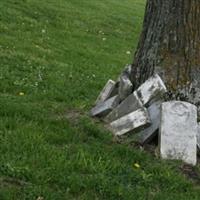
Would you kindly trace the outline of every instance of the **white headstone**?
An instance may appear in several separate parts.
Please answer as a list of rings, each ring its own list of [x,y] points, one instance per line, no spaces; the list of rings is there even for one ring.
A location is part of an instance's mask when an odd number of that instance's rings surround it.
[[[137,89],[137,93],[140,99],[144,105],[148,104],[152,99],[161,99],[161,98],[167,91],[166,87],[161,79],[158,74],[156,74],[154,75],[146,81]]]
[[[112,80],[108,80],[108,81],[101,92],[97,99],[95,103],[98,104],[105,101],[109,98],[111,97],[111,95],[116,88],[115,89],[116,82]],[[116,93],[117,95],[117,92]]]
[[[118,119],[110,124],[111,128],[111,129],[115,135],[119,136],[127,133],[134,130],[134,129],[141,128],[150,123],[150,121],[147,109],[146,108],[142,108],[133,112]]]
[[[173,101],[169,102],[162,103],[161,110],[161,123],[159,137],[160,153],[162,158],[167,159],[174,159],[181,160],[187,163],[192,165],[196,165],[197,159],[196,150],[197,152],[197,141],[196,137],[197,133],[197,109],[195,105],[186,102],[178,101]]]

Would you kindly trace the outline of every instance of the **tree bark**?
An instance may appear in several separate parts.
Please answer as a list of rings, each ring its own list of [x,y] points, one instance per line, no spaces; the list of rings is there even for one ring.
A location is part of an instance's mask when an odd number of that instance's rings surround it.
[[[200,86],[200,63],[200,0],[147,0],[145,15],[144,19],[143,28],[135,55],[134,60],[132,65],[131,80],[133,82],[135,89],[155,72],[159,73],[164,80],[169,90],[172,91],[176,90],[180,88],[185,88],[193,83],[196,87]]]

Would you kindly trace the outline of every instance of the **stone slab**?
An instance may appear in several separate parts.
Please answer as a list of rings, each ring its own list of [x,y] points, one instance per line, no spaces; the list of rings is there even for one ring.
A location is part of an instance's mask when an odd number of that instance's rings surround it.
[[[146,109],[148,110],[151,122],[151,125],[149,127],[145,128],[138,133],[138,142],[143,145],[148,143],[156,136],[160,125],[161,107],[162,102],[160,101],[156,101],[158,102],[155,102],[150,106]]]
[[[139,98],[138,97],[136,92],[135,92],[130,95],[123,101],[110,113],[106,117],[103,121],[110,122],[117,120],[117,119],[122,117],[143,107],[143,105]]]
[[[193,79],[193,83],[196,88],[200,88],[200,69],[198,65],[196,67],[192,67],[191,70],[191,76]]]
[[[112,80],[108,80],[108,81],[99,95],[95,103],[96,104],[103,102],[106,100],[111,97],[111,93],[112,95],[115,89],[116,82]],[[117,93],[116,91],[116,93],[115,96]]]
[[[108,99],[108,100],[105,101],[98,104],[93,108],[92,108],[91,112],[91,116],[104,117],[118,105],[119,105],[120,100],[118,95],[117,95],[113,97]]]
[[[119,90],[119,96],[121,101],[122,101],[131,94],[133,89],[133,85],[130,80],[127,76],[124,75],[120,77]]]
[[[156,74],[151,77],[145,82],[137,89],[137,93],[140,99],[144,105],[146,105],[153,99],[157,99],[159,100],[167,91],[166,87],[161,79],[158,74]]]
[[[112,132],[117,136],[120,136],[130,132],[131,131],[138,129],[136,128],[141,128],[145,126],[150,123],[150,121],[147,109],[146,108],[142,108],[122,117],[111,123],[110,124]]]
[[[173,101],[169,102],[162,103],[161,110],[161,118],[159,138],[160,154],[163,159],[172,159],[181,160],[187,163],[192,165],[196,165],[197,159],[197,154],[196,156],[197,148],[197,137],[196,139],[197,131],[197,109],[195,105],[186,102],[178,101]]]
[[[120,77],[123,77],[121,76],[126,77],[130,80],[132,72],[132,66],[127,64],[118,78],[117,81],[120,81]]]

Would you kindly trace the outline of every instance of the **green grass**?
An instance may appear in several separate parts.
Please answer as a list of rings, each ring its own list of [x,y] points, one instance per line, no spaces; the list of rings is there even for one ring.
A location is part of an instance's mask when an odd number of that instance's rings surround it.
[[[145,0],[0,0],[0,7],[0,200],[35,200],[39,197],[48,200],[83,199],[87,200],[100,199],[108,200],[113,199],[135,200],[152,199],[171,199],[194,200],[200,198],[200,187],[184,176],[178,168],[183,164],[175,162],[163,161],[144,151],[125,145],[116,143],[109,132],[98,122],[94,121],[88,117],[87,113],[101,89],[109,78],[116,79],[121,71],[124,65],[131,62],[141,28],[145,4]],[[137,170],[133,167],[134,163],[139,163],[142,167]],[[126,51],[132,51],[131,55],[127,55]],[[19,95],[21,91],[25,95]],[[195,170],[199,170],[197,166]]]

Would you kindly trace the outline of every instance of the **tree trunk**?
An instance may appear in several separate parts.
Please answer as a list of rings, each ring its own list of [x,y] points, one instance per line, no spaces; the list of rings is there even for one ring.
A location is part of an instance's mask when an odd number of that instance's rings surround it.
[[[200,85],[200,62],[200,0],[147,0],[147,2],[143,28],[132,66],[131,80],[136,88],[154,73],[158,72],[165,82],[169,90],[172,91],[189,86],[192,83],[199,87]]]

